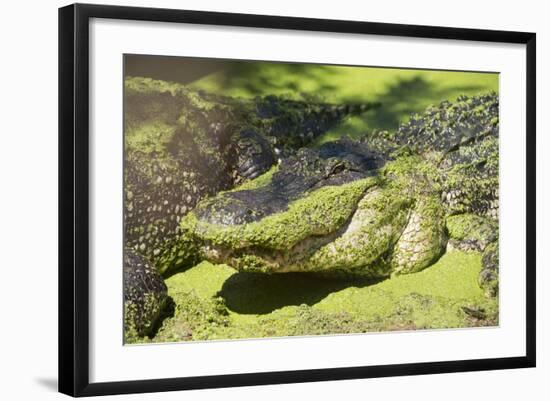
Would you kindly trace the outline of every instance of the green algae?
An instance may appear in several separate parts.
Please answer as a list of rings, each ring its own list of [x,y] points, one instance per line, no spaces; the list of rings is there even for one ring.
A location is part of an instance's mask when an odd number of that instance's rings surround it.
[[[414,293],[424,296],[446,299],[450,301],[459,301],[484,302],[484,291],[478,286],[477,279],[481,266],[481,255],[477,253],[467,253],[452,251],[445,254],[438,262],[426,269],[417,273],[407,275],[397,276],[365,289],[360,289],[353,287],[331,295],[321,302],[318,307],[325,310],[334,311],[338,309],[343,309],[353,314],[375,314],[384,315],[390,313],[397,299]]]
[[[261,175],[254,179],[246,181],[242,184],[227,192],[233,192],[247,190],[251,190],[263,187],[269,184],[274,174],[278,171],[279,167],[278,165],[274,165],[267,171]]]
[[[176,304],[174,315],[165,320],[152,342],[250,338],[304,335],[322,335],[401,330],[434,329],[486,326],[498,325],[498,299],[486,297],[477,282],[481,264],[481,255],[476,252],[450,251],[436,263],[423,271],[379,281],[361,279],[351,280],[328,280],[318,275],[295,273],[267,275],[263,274],[239,273],[227,266],[203,262],[184,272],[176,274],[166,280],[169,295]],[[469,316],[468,310],[478,311],[484,318]]]
[[[175,127],[160,121],[152,121],[131,130],[125,138],[125,142],[126,150],[139,151],[149,154],[154,152],[160,154],[165,151],[166,145],[172,138],[175,131]]]
[[[410,204],[409,200],[401,195],[397,191],[376,189],[369,193],[359,202],[353,218],[345,233],[330,243],[322,247],[311,255],[304,264],[303,270],[314,270],[316,266],[323,266],[328,271],[334,270],[348,272],[353,271],[372,277],[388,276],[388,267],[380,260],[385,252],[396,242],[407,217],[407,209]]]
[[[447,229],[451,238],[459,240],[473,240],[482,241],[487,243],[492,241],[498,235],[498,222],[491,219],[472,214],[460,214],[447,217]]]
[[[155,266],[157,270],[162,275],[166,277],[171,275],[181,269],[190,267],[198,262],[199,262],[199,248],[195,241],[184,233],[183,234],[165,241],[163,245],[165,246],[164,252],[161,257],[157,258]]]
[[[445,232],[445,224],[443,208],[437,196],[433,194],[427,194],[416,200],[416,204],[410,215],[408,223],[393,251],[393,270],[392,274],[406,274],[420,271],[435,262],[441,255],[444,251],[447,240]]]

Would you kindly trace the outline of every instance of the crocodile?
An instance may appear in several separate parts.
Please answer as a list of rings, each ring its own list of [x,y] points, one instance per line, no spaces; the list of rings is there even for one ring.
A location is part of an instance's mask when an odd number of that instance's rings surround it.
[[[328,275],[353,275],[377,278],[417,272],[433,264],[449,249],[483,252],[483,269],[479,277],[480,284],[491,297],[497,294],[498,287],[498,166],[499,104],[497,94],[492,93],[473,97],[461,96],[454,102],[445,101],[438,105],[429,107],[424,114],[414,115],[394,132],[374,132],[359,140],[344,138],[315,147],[303,148],[283,159],[272,171],[244,184],[201,200],[180,222],[180,247],[193,250],[201,259],[227,264],[240,271],[265,273],[306,272]]]
[[[347,116],[364,112],[379,105],[375,103],[347,104],[329,104],[294,100],[282,97],[272,96],[243,99],[214,95],[179,84],[139,77],[126,77],[124,92],[124,126],[125,138],[124,173],[125,197],[124,201],[125,247],[135,250],[164,275],[169,274],[182,265],[196,262],[194,253],[178,243],[180,220],[203,199],[257,177],[269,170],[282,158],[286,158],[339,123]]]

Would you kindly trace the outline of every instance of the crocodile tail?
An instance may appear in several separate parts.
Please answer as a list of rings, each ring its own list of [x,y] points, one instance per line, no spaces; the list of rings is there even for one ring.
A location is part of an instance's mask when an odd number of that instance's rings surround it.
[[[269,138],[277,153],[283,156],[311,143],[317,138],[336,126],[345,118],[350,115],[357,115],[378,106],[376,103],[346,103],[340,104],[322,103],[314,101],[295,100],[277,96],[256,97],[253,101],[257,117],[262,121],[264,132]]]
[[[313,141],[338,125],[347,117],[353,115],[358,115],[373,108],[374,103],[365,103],[331,104],[315,103],[308,106],[301,120],[294,129],[295,132],[287,132],[294,137],[288,143],[294,143],[294,147],[299,147],[304,146]]]
[[[366,103],[355,103],[333,104],[323,105],[322,110],[320,114],[324,114],[325,119],[338,121],[348,116],[361,114],[369,110],[374,109],[380,106],[380,103],[368,102]]]

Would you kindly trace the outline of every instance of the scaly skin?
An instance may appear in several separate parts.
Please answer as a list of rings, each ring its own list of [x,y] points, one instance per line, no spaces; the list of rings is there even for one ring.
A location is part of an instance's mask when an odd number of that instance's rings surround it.
[[[124,329],[125,342],[132,342],[133,338],[143,337],[152,333],[155,324],[160,317],[167,302],[168,298],[166,285],[159,274],[154,267],[149,264],[144,258],[131,249],[125,249],[124,254]]]

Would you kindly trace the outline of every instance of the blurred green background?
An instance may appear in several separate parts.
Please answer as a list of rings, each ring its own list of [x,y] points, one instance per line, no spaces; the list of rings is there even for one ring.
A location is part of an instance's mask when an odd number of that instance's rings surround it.
[[[155,56],[128,55],[125,60],[126,75],[139,75],[183,83],[195,88],[218,94],[247,98],[265,95],[283,95],[294,99],[313,100],[333,103],[354,102],[380,102],[382,107],[367,112],[360,116],[349,118],[342,124],[319,139],[318,144],[345,134],[352,137],[360,136],[371,130],[394,130],[413,113],[422,112],[428,106],[446,100],[454,100],[460,95],[474,95],[491,91],[499,92],[499,75],[495,73],[483,73],[346,66],[283,63]]]
[[[228,62],[227,66],[220,71],[207,75],[191,83],[192,87],[231,96],[250,97],[272,94],[283,95],[298,99],[305,98],[333,103],[354,102],[381,102],[381,107],[359,116],[349,118],[342,124],[319,139],[320,143],[345,134],[352,137],[359,136],[372,129],[394,130],[412,113],[421,112],[431,104],[436,104],[446,99],[453,100],[461,94],[472,95],[490,91],[498,91],[498,74],[399,69],[387,68],[353,67],[257,62]]]

